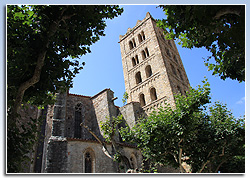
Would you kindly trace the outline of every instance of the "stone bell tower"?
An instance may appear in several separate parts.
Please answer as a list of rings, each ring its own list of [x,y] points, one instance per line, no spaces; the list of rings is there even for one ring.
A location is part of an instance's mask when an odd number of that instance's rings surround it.
[[[179,92],[183,94],[189,89],[189,82],[181,59],[175,44],[174,40],[166,40],[164,37],[164,30],[156,26],[156,21],[151,16],[149,12],[148,12],[142,21],[138,20],[135,27],[128,29],[126,34],[119,37],[124,76],[126,92],[128,93],[128,103],[133,102],[139,102],[144,110],[148,113],[154,108],[158,108],[166,102],[174,106],[174,97],[173,95]]]

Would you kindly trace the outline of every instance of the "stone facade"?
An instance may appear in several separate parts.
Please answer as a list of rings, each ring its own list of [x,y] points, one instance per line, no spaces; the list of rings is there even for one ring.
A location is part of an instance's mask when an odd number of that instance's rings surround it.
[[[179,92],[184,93],[189,89],[189,82],[178,51],[173,40],[166,40],[162,29],[156,26],[156,22],[148,12],[146,16],[142,21],[138,20],[136,25],[133,29],[129,28],[124,36],[120,35],[120,44],[123,68],[126,92],[128,93],[128,103],[133,102],[139,102],[144,110],[148,113],[154,108],[156,109],[162,105],[168,103],[174,106],[174,94]]]
[[[113,161],[104,154],[102,150],[102,146],[92,134],[82,126],[80,126],[81,123],[88,127],[101,141],[105,141],[103,134],[100,129],[100,123],[105,120],[122,114],[125,121],[131,129],[140,117],[145,117],[150,111],[168,103],[173,107],[175,106],[174,99],[174,94],[179,92],[183,94],[189,87],[189,82],[177,49],[173,40],[164,40],[163,30],[157,27],[154,20],[148,12],[146,16],[142,21],[138,21],[134,28],[129,28],[127,32],[124,36],[120,35],[120,43],[125,85],[128,96],[127,104],[122,107],[115,106],[114,101],[115,100],[113,91],[109,89],[105,89],[92,97],[67,93],[58,93],[56,96],[56,104],[49,106],[46,110],[46,117],[44,123],[43,134],[45,134],[43,141],[43,146],[40,147],[41,155],[40,170],[36,172],[49,173],[118,173],[125,172],[118,165],[118,163]],[[122,142],[118,135],[116,141],[123,147],[122,150],[133,168],[140,168],[142,164],[143,160],[142,154],[135,146]],[[160,167],[158,172],[178,172],[178,170],[168,167]],[[106,143],[107,147],[110,152],[114,152],[113,147]]]

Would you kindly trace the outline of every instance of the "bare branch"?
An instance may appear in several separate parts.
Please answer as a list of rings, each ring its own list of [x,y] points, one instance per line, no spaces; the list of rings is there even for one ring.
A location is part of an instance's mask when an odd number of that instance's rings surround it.
[[[225,15],[229,14],[233,14],[239,16],[240,16],[241,11],[241,7],[233,6],[234,7],[230,6],[228,6],[224,8],[217,12],[215,16],[214,15],[213,19],[218,19]]]
[[[91,132],[90,128],[82,123],[79,125],[82,126],[88,130],[90,134],[94,136],[98,142],[102,145],[102,150],[106,156],[113,160],[115,160],[115,158],[111,155],[106,147],[105,143],[92,131]]]
[[[210,163],[210,160],[207,160],[206,163],[203,164],[202,167],[199,172],[200,174],[202,172],[207,164]]]

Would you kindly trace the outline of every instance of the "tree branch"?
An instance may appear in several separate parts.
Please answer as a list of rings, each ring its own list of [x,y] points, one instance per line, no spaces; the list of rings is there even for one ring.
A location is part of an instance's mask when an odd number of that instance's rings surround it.
[[[24,94],[27,89],[39,82],[41,74],[42,69],[44,65],[44,61],[47,53],[47,51],[51,38],[55,33],[58,29],[59,25],[59,23],[61,20],[68,19],[77,14],[67,15],[69,16],[63,16],[63,13],[66,11],[67,7],[61,11],[61,15],[58,20],[53,22],[49,27],[46,39],[44,40],[44,44],[41,49],[37,57],[36,66],[32,77],[28,80],[24,82],[19,86],[15,99],[11,116],[8,121],[8,125],[12,125],[11,124],[16,122],[16,118],[19,110],[21,106],[21,104],[23,100]]]
[[[111,155],[108,150],[105,144],[94,132],[90,130],[90,128],[82,123],[79,125],[82,126],[87,129],[90,134],[94,136],[97,141],[102,145],[102,150],[106,156],[113,160],[115,160],[114,156]]]
[[[107,148],[105,144],[94,132],[90,130],[90,128],[82,123],[79,125],[82,126],[88,130],[90,134],[92,134],[96,139],[102,146],[102,150],[106,156],[113,160],[114,161],[116,160],[114,156],[111,155]],[[114,137],[114,133],[112,133],[111,141],[112,145],[114,148],[116,152],[117,153],[119,154],[121,158],[120,160],[124,163],[126,167],[126,172],[129,169],[131,169],[131,166],[129,161],[127,157],[121,154],[120,150],[119,146],[120,147],[115,141],[113,137]]]
[[[211,160],[207,160],[206,163],[203,164],[202,167],[199,172],[200,174],[204,169],[205,167],[210,161]]]
[[[235,6],[234,7],[230,6],[228,6],[224,8],[217,12],[215,16],[214,15],[213,19],[219,19],[223,16],[229,14],[233,14],[239,16],[240,16],[241,11],[241,7],[239,8]]]

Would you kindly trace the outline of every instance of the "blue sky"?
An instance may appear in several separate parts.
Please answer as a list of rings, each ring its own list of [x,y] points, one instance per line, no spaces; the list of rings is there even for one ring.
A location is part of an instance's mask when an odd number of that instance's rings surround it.
[[[122,99],[125,89],[121,57],[119,41],[119,35],[124,35],[129,27],[132,28],[136,25],[137,20],[141,20],[145,17],[147,12],[150,12],[155,19],[161,19],[166,17],[161,9],[156,7],[155,5],[123,5],[124,11],[122,15],[112,20],[107,20],[107,26],[105,30],[106,36],[101,38],[98,42],[91,46],[91,53],[84,56],[79,60],[86,62],[84,69],[78,74],[74,80],[74,87],[70,89],[70,93],[92,96],[104,89],[109,88],[114,91],[115,95],[119,99],[115,101],[115,105],[122,106]],[[207,68],[205,67],[203,58],[207,58],[210,54],[206,49],[200,48],[189,49],[183,48],[177,44],[178,49],[184,65],[189,80],[192,87],[199,85],[206,75],[211,86],[211,90],[212,102],[217,101],[227,104],[229,109],[231,109],[236,117],[243,116],[245,113],[245,83],[240,83],[237,81],[228,79],[224,81],[219,78],[220,77],[212,76],[212,71],[207,71]]]

